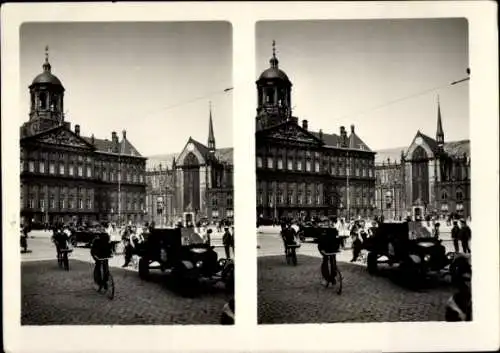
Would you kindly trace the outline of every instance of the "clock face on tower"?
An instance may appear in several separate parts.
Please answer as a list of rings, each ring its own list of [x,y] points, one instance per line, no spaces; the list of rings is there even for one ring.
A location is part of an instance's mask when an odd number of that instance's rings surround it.
[[[415,143],[418,145],[422,145],[423,142],[422,137],[418,136],[420,137],[418,137],[415,139]]]

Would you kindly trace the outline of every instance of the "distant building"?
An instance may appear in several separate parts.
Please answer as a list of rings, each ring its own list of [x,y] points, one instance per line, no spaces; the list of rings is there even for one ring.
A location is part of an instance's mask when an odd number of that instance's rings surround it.
[[[222,220],[232,220],[234,215],[233,196],[233,148],[216,148],[211,109],[210,109],[208,139],[206,146],[190,137],[180,153],[151,157],[146,175],[147,183],[147,207],[148,219],[158,225],[172,224],[180,220],[193,223],[203,220],[214,222]]]
[[[436,139],[432,138],[418,131],[409,147],[405,147],[377,151],[376,162],[376,201],[378,214],[383,214],[386,219],[403,218],[410,216],[414,219],[425,219],[427,216],[441,218],[452,216],[469,218],[471,214],[470,181],[470,140],[452,141],[445,142],[440,106],[438,102]]]
[[[292,83],[286,73],[278,67],[278,60],[276,56],[273,42],[273,55],[270,61],[270,67],[262,72],[256,83],[257,90],[256,143],[257,201],[257,217],[279,219],[283,217],[304,218],[336,215],[348,218],[372,216],[375,206],[375,177],[374,154],[355,132],[355,126],[351,125],[350,133],[342,126],[339,134],[310,130],[306,119],[299,125],[298,118],[292,115],[291,91]]]
[[[92,221],[142,222],[145,215],[145,160],[127,138],[125,129],[120,140],[116,132],[111,132],[111,140],[80,136],[80,125],[76,125],[72,131],[70,122],[65,121],[63,111],[65,90],[61,82],[51,71],[47,49],[43,72],[37,76],[29,87],[31,100],[29,120],[20,127],[21,183],[21,216],[24,223],[54,223],[59,222],[80,224]]]

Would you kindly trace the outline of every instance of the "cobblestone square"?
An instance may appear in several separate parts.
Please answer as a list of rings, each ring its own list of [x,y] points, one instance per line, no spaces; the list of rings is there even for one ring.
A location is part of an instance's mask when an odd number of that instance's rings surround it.
[[[320,272],[321,258],[298,254],[298,266],[291,266],[286,264],[284,255],[258,257],[258,324],[311,323],[374,322],[431,321],[444,321],[446,302],[454,290],[446,283],[434,281],[424,288],[417,291],[406,288],[398,280],[396,271],[392,269],[382,270],[379,275],[373,276],[368,274],[366,267],[339,261],[338,265],[343,275],[343,290],[340,296],[332,289],[323,287],[320,283]]]
[[[39,237],[29,240],[31,253],[22,254],[21,273],[21,294],[22,298],[21,325],[121,325],[218,324],[222,308],[232,294],[226,292],[223,284],[203,285],[198,296],[192,297],[183,297],[178,293],[167,275],[155,270],[151,270],[151,278],[147,281],[141,280],[133,268],[125,269],[119,268],[123,262],[122,256],[115,256],[110,263],[110,271],[113,275],[116,289],[114,299],[110,300],[105,296],[97,293],[93,287],[92,276],[93,267],[89,260],[89,249],[76,248],[70,259],[70,271],[64,271],[58,267],[55,251],[48,238]]]

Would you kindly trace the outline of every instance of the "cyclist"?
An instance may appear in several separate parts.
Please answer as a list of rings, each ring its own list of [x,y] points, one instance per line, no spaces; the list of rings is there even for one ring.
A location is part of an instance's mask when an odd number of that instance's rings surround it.
[[[52,240],[56,246],[57,256],[58,260],[61,256],[61,250],[64,250],[68,248],[69,237],[68,232],[70,231],[64,231],[67,230],[60,227],[59,228],[55,228],[53,232]]]
[[[334,285],[336,282],[335,276],[337,267],[336,262],[336,258],[335,253],[339,252],[339,248],[338,231],[334,226],[336,223],[336,219],[332,219],[331,223],[329,228],[320,234],[318,241],[318,248],[319,252],[323,255],[323,259],[321,267],[323,278],[322,284],[326,285],[330,282]],[[331,279],[330,281],[326,279]]]
[[[102,232],[97,235],[92,242],[91,249],[91,255],[95,262],[94,273],[94,278],[95,282],[99,285],[99,291],[103,288],[107,291],[107,283],[109,271],[109,265],[107,259],[112,256],[112,249],[109,234]]]

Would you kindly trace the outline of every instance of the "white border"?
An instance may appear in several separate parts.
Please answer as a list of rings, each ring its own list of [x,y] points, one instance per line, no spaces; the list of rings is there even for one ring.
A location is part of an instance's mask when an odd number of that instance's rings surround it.
[[[309,351],[313,350],[364,351],[426,351],[486,350],[498,348],[499,344],[498,215],[498,54],[497,48],[496,3],[487,1],[356,3],[299,2],[287,3],[141,3],[7,4],[2,7],[2,182],[4,300],[5,351],[44,351],[51,352],[75,350],[84,351],[185,351],[200,350],[227,351],[286,350]],[[311,19],[424,18],[427,17],[465,17],[469,20],[471,80],[470,84],[472,184],[473,251],[480,256],[473,256],[474,322],[468,324],[406,323],[256,326],[257,312],[255,214],[254,141],[253,137],[255,106],[255,23],[260,20]],[[237,323],[236,327],[193,326],[41,327],[20,327],[20,273],[18,244],[19,208],[19,89],[24,86],[19,81],[19,26],[24,21],[191,21],[223,20],[233,22],[233,58],[235,169],[235,221],[238,234],[237,241],[236,291]]]

